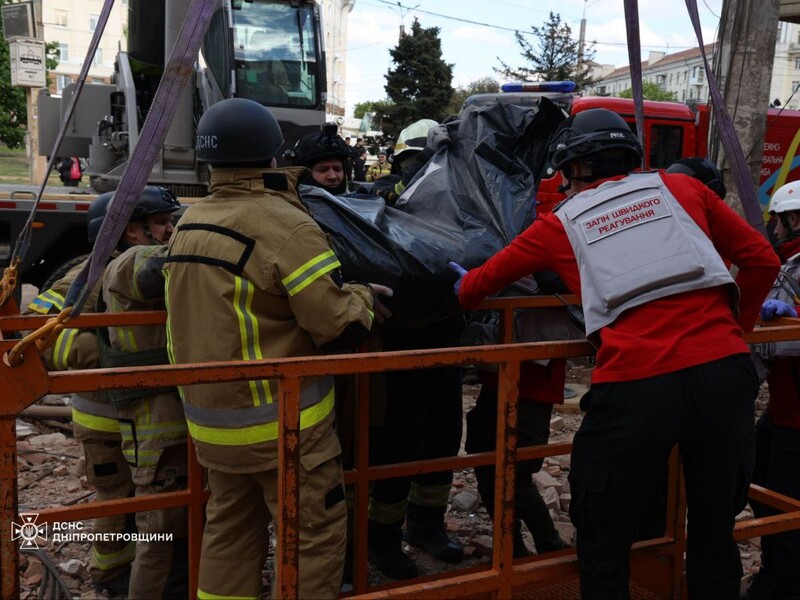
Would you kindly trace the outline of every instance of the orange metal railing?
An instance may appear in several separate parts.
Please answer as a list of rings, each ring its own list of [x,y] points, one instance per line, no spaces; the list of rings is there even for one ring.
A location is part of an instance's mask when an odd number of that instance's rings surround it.
[[[345,474],[346,483],[354,485],[356,502],[354,598],[492,596],[506,598],[518,590],[578,575],[575,554],[569,550],[513,562],[511,537],[513,513],[515,460],[568,454],[572,444],[554,444],[516,450],[516,399],[521,361],[586,356],[593,351],[587,343],[579,341],[512,344],[462,348],[312,357],[261,361],[241,361],[61,372],[48,372],[34,346],[24,349],[20,366],[10,367],[6,357],[17,341],[8,339],[10,332],[38,328],[46,317],[0,317],[0,387],[4,395],[0,417],[0,598],[19,596],[18,551],[11,535],[11,522],[18,519],[15,415],[44,395],[124,388],[142,388],[272,378],[280,380],[279,497],[282,501],[277,521],[280,541],[275,559],[278,595],[283,598],[297,598],[298,570],[297,532],[298,528],[299,396],[301,378],[314,376],[356,374],[359,382],[355,468]],[[497,470],[493,559],[488,566],[457,570],[404,583],[367,586],[366,540],[368,485],[371,480],[483,465],[494,462]],[[370,468],[368,455],[369,417],[369,373],[490,362],[499,366],[497,452]],[[683,555],[685,547],[685,508],[676,453],[672,453],[667,531],[663,537],[636,544],[631,554],[632,577],[660,598],[683,598]],[[86,504],[40,511],[40,522],[68,521],[176,506],[188,506],[190,525],[190,585],[196,589],[204,500],[201,469],[189,447],[190,474],[188,490],[153,496]],[[800,502],[754,486],[750,496],[783,512],[778,515],[737,524],[737,539],[800,528]],[[156,324],[165,321],[162,313],[83,315],[69,322],[70,327]],[[538,297],[488,300],[482,307],[503,312],[503,340],[511,340],[511,314],[519,307],[562,306],[558,299]],[[765,328],[750,335],[750,341],[800,339],[800,326],[794,324]]]

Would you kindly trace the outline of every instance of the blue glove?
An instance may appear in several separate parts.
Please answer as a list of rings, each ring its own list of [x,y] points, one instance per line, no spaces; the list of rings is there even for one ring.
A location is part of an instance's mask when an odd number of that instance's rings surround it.
[[[763,303],[761,311],[761,318],[766,321],[774,319],[778,317],[798,317],[797,313],[794,307],[791,305],[782,301],[774,299],[769,299]]]
[[[458,279],[454,282],[453,287],[455,295],[458,296],[459,294],[461,282],[463,277],[467,272],[462,266],[455,262],[449,260],[448,267],[458,275]]]

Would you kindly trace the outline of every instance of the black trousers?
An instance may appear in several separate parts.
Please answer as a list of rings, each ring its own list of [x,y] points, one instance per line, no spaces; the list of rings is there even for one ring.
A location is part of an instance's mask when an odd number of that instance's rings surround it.
[[[386,412],[385,423],[379,435],[378,465],[454,456],[459,452],[462,432],[462,405],[461,370],[458,366],[410,371],[387,372],[386,377]],[[420,524],[421,527],[434,526],[436,518],[440,528],[452,479],[452,470],[422,475],[375,481],[372,490],[372,503],[390,505],[405,501],[408,497],[412,480],[419,491],[427,487],[435,490],[431,497],[439,497],[444,489],[444,500],[427,502],[421,499],[418,503],[435,509],[429,518],[432,523]],[[460,317],[431,324],[424,329],[385,328],[384,333],[384,350],[397,350],[459,346],[462,326]]]
[[[800,430],[774,425],[767,411],[759,420],[756,427],[756,455],[753,482],[774,491],[800,500]],[[773,597],[782,600],[800,600],[800,531],[795,530],[761,537],[762,559],[762,571],[773,582],[774,588]],[[753,503],[752,507],[756,517],[775,515],[779,512],[759,503]]]
[[[688,506],[687,575],[689,598],[703,600],[738,598],[742,569],[738,548],[732,534],[736,515],[745,507],[753,464],[754,446],[754,401],[760,385],[749,355],[736,355],[669,374],[635,381],[593,385],[589,409],[573,442],[570,514],[575,528],[583,600],[629,598],[629,550],[639,534],[640,525],[650,509],[649,503],[673,445],[678,444],[683,462]]]
[[[538,553],[561,549],[563,544],[550,516],[549,511],[531,476],[542,468],[543,459],[535,459],[517,463],[515,479],[515,529],[519,530],[519,520],[523,521],[531,532]],[[466,449],[470,454],[491,451],[496,448],[497,402],[497,390],[483,386],[475,406],[467,415],[467,432]],[[549,443],[550,419],[553,408],[552,404],[521,400],[518,404],[517,428],[518,447],[535,446]],[[484,505],[492,518],[494,518],[495,466],[474,467],[478,488]]]

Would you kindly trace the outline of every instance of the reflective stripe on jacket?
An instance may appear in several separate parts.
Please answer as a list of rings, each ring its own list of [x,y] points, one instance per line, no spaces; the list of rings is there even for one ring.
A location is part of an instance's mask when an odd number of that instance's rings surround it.
[[[319,347],[335,339],[354,323],[369,330],[372,323],[372,292],[365,286],[342,283],[338,261],[318,225],[312,220],[296,194],[296,180],[302,169],[213,169],[212,195],[189,207],[181,219],[171,241],[166,265],[169,350],[173,364],[222,360],[252,360],[321,354]],[[186,386],[182,390],[185,411],[200,462],[205,466],[229,472],[255,472],[275,467],[277,458],[277,380],[252,381]],[[334,404],[332,378],[305,378],[301,385],[301,428],[311,437],[314,426],[329,427]]]
[[[165,448],[185,443],[187,427],[181,402],[176,392],[155,394],[151,393],[130,406],[116,408],[122,440],[122,450],[126,460],[132,468],[134,482],[138,485],[149,485],[155,479],[159,460]],[[164,309],[162,264],[166,254],[166,246],[135,246],[127,250],[108,265],[103,278],[103,297],[109,311],[122,312]],[[136,352],[165,348],[167,341],[165,326],[160,325],[108,327],[108,335],[111,346],[117,350]]]

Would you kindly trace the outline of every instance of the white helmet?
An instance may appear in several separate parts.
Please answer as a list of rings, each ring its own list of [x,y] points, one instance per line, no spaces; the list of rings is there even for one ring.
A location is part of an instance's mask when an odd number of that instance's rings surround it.
[[[778,214],[798,210],[800,210],[800,181],[795,181],[785,184],[772,194],[767,212],[771,214]]]
[[[437,122],[431,119],[421,119],[403,129],[399,135],[395,147],[395,157],[407,150],[423,150],[426,145],[428,131],[432,128],[438,126]]]

